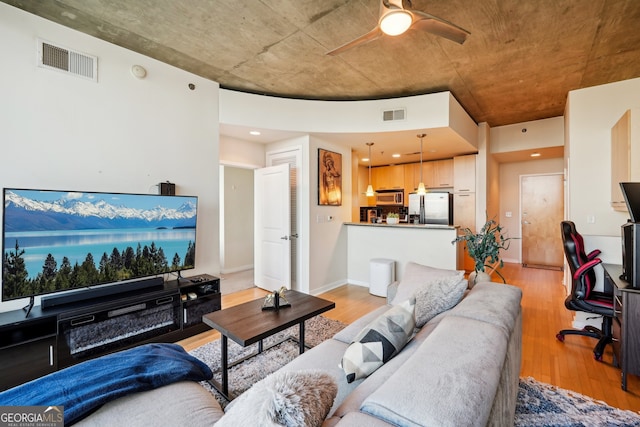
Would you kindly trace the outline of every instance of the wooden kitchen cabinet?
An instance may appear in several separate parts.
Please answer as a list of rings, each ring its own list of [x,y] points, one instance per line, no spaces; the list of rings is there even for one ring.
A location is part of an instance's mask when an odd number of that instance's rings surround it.
[[[434,165],[433,188],[448,188],[453,187],[453,182],[454,178],[453,174],[453,159],[446,159],[442,160],[433,161]]]
[[[455,157],[453,160],[453,184],[454,192],[461,193],[475,192],[476,182],[476,159],[477,155],[470,155]]]
[[[619,182],[640,181],[640,109],[632,109],[625,112],[615,125],[611,128],[611,205],[614,210],[623,211],[627,211],[627,207],[619,185]]]
[[[417,163],[404,164],[404,201],[405,206],[408,206],[409,200],[409,194],[416,191],[420,178],[420,165],[421,164]]]
[[[475,213],[476,197],[475,193],[454,193],[453,197],[454,211],[454,224],[459,226],[458,232],[461,233],[464,228],[468,228],[475,232],[476,227],[475,223],[476,217]],[[461,242],[460,245],[462,245],[458,253],[458,268],[468,271],[474,271],[475,267],[473,258],[470,257],[465,242]]]
[[[393,165],[378,167],[372,169],[372,181],[375,190],[380,190],[403,189],[405,184],[404,169],[404,165]]]

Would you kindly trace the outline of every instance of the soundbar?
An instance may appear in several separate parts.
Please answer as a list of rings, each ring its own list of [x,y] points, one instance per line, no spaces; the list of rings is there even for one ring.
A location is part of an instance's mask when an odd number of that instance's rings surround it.
[[[73,292],[63,294],[48,296],[41,297],[41,309],[43,310],[76,302],[133,291],[163,285],[164,281],[162,277],[155,277],[150,278],[120,283],[89,289],[85,289]]]

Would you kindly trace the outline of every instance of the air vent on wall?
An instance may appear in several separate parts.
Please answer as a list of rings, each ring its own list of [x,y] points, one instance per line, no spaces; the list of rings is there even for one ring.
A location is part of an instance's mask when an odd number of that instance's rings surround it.
[[[383,111],[383,121],[392,121],[405,120],[406,114],[406,109],[404,108],[400,108],[402,109],[388,110]]]
[[[38,40],[38,66],[45,68],[52,69],[70,74],[97,82],[97,57],[89,55],[62,47],[42,40]]]

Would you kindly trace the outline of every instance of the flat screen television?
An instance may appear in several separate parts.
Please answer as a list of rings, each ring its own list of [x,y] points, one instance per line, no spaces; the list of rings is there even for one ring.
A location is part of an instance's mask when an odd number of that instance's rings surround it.
[[[32,307],[34,296],[100,285],[124,283],[137,279],[195,268],[197,209],[197,196],[168,196],[162,195],[64,191],[4,188],[3,193],[3,216],[2,239],[3,262],[2,273],[2,302],[29,297]]]
[[[620,182],[621,189],[630,215],[630,222],[635,223],[640,223],[640,182]]]

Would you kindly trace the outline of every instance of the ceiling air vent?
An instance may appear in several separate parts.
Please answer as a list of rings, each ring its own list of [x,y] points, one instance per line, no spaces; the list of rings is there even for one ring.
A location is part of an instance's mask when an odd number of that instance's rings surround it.
[[[38,40],[38,65],[41,67],[60,71],[97,82],[97,57],[89,55],[62,47],[42,40]]]
[[[384,110],[383,113],[383,121],[392,121],[405,120],[406,115],[406,111],[405,107],[400,109],[390,110]]]

